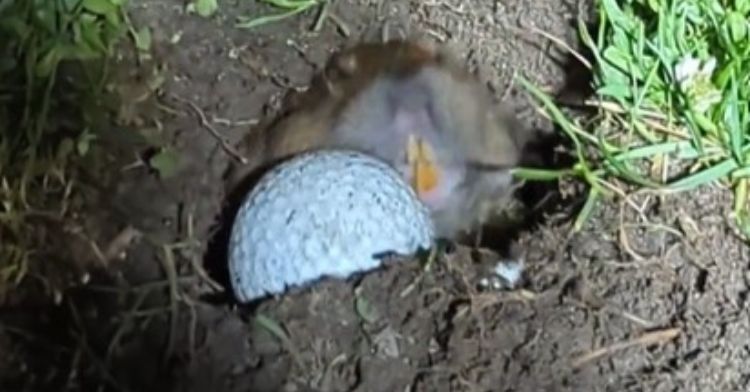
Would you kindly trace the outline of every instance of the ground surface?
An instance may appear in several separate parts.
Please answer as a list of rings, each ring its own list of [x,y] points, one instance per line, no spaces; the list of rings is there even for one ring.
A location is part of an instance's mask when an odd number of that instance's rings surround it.
[[[574,19],[583,12],[575,2],[503,0],[496,2],[436,1],[337,1],[331,9],[339,23],[329,18],[318,34],[309,32],[315,17],[310,13],[250,32],[232,27],[234,16],[259,12],[252,1],[221,2],[220,18],[208,20],[185,14],[180,0],[136,2],[132,13],[136,24],[154,29],[154,63],[125,67],[117,82],[136,86],[155,64],[166,64],[163,95],[128,108],[122,119],[129,128],[150,129],[178,150],[183,158],[174,176],[163,180],[141,167],[119,170],[133,158],[127,151],[116,158],[115,175],[89,197],[92,211],[86,225],[94,240],[126,252],[126,259],[113,262],[108,278],[69,292],[64,306],[43,310],[36,325],[52,325],[54,332],[41,341],[28,334],[33,353],[46,353],[42,359],[6,357],[0,365],[24,374],[37,371],[33,389],[95,390],[100,384],[111,390],[250,391],[738,391],[750,389],[749,359],[750,321],[745,310],[748,288],[750,251],[732,232],[728,219],[729,193],[717,188],[668,199],[642,193],[620,202],[602,203],[581,231],[570,235],[575,203],[549,214],[544,221],[521,232],[515,242],[530,267],[524,291],[478,294],[466,283],[473,266],[462,249],[423,273],[414,262],[366,275],[356,295],[352,283],[330,282],[262,304],[256,311],[283,328],[290,339],[281,341],[255,320],[251,311],[234,307],[196,274],[195,264],[210,270],[223,261],[208,245],[224,200],[222,176],[231,158],[203,122],[235,142],[252,129],[252,122],[274,115],[286,90],[304,86],[333,50],[362,38],[379,39],[385,20],[391,37],[402,32],[421,33],[454,45],[471,66],[478,66],[498,96],[514,104],[530,126],[549,127],[533,113],[525,97],[509,84],[515,71],[555,92],[566,83],[565,57],[530,29],[534,26],[575,45]],[[130,226],[143,233],[127,246],[112,240]],[[170,290],[164,279],[164,270],[180,275]],[[3,347],[15,347],[11,334],[2,336]],[[78,349],[55,348],[60,341]],[[16,379],[3,381],[13,389]],[[65,339],[74,330],[77,340]]]

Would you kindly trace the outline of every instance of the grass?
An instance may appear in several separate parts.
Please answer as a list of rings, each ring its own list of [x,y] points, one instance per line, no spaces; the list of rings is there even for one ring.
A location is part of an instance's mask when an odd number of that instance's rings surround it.
[[[256,3],[267,5],[274,9],[278,10],[278,12],[261,16],[257,16],[239,15],[236,19],[235,27],[242,29],[253,29],[266,25],[282,21],[316,8],[319,10],[312,31],[318,31],[328,15],[328,7],[330,3],[328,0],[255,0]],[[212,16],[219,10],[219,5],[217,0],[193,0],[188,5],[187,10],[207,18]]]
[[[128,30],[123,8],[125,0],[0,0],[0,145],[0,275],[0,304],[7,292],[25,279],[34,268],[33,262],[48,262],[41,251],[45,244],[43,225],[61,226],[73,209],[70,202],[77,192],[75,176],[70,169],[74,163],[90,155],[96,140],[96,95],[103,90],[107,75],[107,60],[112,54],[115,46]],[[73,79],[67,78],[71,74],[79,75]]]
[[[739,226],[746,236],[750,236],[750,211],[748,204],[748,182],[750,178],[750,49],[750,0],[688,0],[597,0],[598,28],[592,33],[580,22],[579,30],[583,43],[593,54],[592,70],[594,77],[595,97],[586,104],[597,109],[598,115],[590,124],[584,124],[569,117],[547,96],[523,78],[519,81],[539,102],[546,112],[573,142],[577,162],[572,168],[562,171],[521,169],[516,173],[520,178],[540,180],[569,176],[582,177],[590,186],[589,207],[602,195],[623,192],[613,182],[623,181],[639,187],[668,192],[686,191],[715,182],[726,184],[734,190],[734,212]],[[590,208],[583,208],[577,227],[585,220]]]
[[[254,17],[240,16],[236,27],[240,28],[249,29],[276,22],[289,18],[320,5],[324,3],[324,0],[258,0],[259,3],[264,3],[281,10],[279,13],[259,17],[253,16]]]

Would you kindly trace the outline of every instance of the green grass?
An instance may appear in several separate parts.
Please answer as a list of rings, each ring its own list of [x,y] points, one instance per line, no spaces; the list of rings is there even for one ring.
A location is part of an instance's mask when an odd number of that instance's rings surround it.
[[[276,22],[289,18],[320,5],[326,0],[258,0],[258,2],[267,4],[273,7],[282,10],[278,13],[259,17],[255,17],[239,16],[236,27],[240,28],[249,29]]]
[[[92,103],[103,88],[107,75],[106,61],[112,54],[115,46],[128,30],[123,8],[125,0],[0,0],[0,148],[0,287],[0,303],[7,290],[22,281],[33,268],[32,262],[50,262],[39,259],[38,252],[49,239],[44,238],[42,227],[46,224],[62,225],[71,209],[69,201],[76,193],[76,183],[69,169],[72,163],[88,155],[96,139],[92,118],[96,110]],[[78,75],[72,84],[63,74],[62,67]],[[75,126],[62,127],[60,113]]]
[[[621,192],[612,179],[618,179],[640,187],[669,192],[685,191],[718,181],[732,187],[735,196],[734,211],[743,231],[750,236],[750,215],[748,211],[748,181],[750,173],[750,35],[750,0],[725,1],[713,0],[597,0],[598,29],[590,33],[581,22],[579,30],[583,43],[593,54],[592,69],[596,94],[589,104],[598,109],[598,118],[586,125],[565,115],[552,100],[525,79],[520,81],[573,142],[578,163],[568,171],[521,170],[516,173],[519,177],[539,180],[573,175],[584,179],[592,186],[588,205],[602,195]],[[586,217],[579,216],[579,224]]]
[[[275,23],[295,16],[311,9],[320,9],[314,25],[313,30],[318,31],[327,15],[329,0],[253,0],[260,4],[264,4],[279,11],[268,15],[258,16],[254,15],[250,16],[246,15],[237,15],[235,27],[242,29],[252,29],[269,24]],[[187,10],[203,17],[212,17],[219,8],[218,0],[193,0],[188,5]]]

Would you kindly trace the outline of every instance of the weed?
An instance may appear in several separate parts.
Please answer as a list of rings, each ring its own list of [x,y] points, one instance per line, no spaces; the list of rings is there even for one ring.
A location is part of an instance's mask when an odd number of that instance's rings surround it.
[[[96,130],[91,128],[93,113],[88,106],[92,101],[92,95],[103,88],[107,73],[106,61],[126,29],[123,10],[125,0],[0,0],[0,117],[0,239],[0,304],[6,291],[24,279],[45,240],[39,218],[48,219],[46,223],[59,226],[69,212],[69,200],[75,192],[75,182],[68,170],[71,162],[90,154],[92,144],[96,139]],[[73,67],[80,77],[64,78]]]
[[[277,22],[301,13],[327,2],[324,0],[257,0],[260,2],[270,5],[283,11],[279,13],[258,17],[239,16],[238,20],[237,27],[247,29],[258,27],[265,24]]]
[[[218,9],[218,4],[217,0],[194,0],[188,5],[187,10],[189,12],[194,12],[203,17],[209,17],[215,14]]]
[[[615,178],[643,187],[669,192],[689,190],[717,181],[730,185],[735,191],[734,212],[743,231],[750,236],[750,217],[747,198],[750,169],[750,106],[750,0],[635,0],[624,2],[598,0],[599,25],[594,38],[581,22],[579,30],[583,42],[593,53],[595,98],[586,104],[597,107],[599,114],[593,126],[584,126],[568,117],[546,96],[525,80],[520,80],[574,143],[578,163],[572,169],[561,172],[518,170],[520,178],[547,179],[565,175],[583,177],[592,187],[589,201],[612,191],[620,191],[609,181]]]

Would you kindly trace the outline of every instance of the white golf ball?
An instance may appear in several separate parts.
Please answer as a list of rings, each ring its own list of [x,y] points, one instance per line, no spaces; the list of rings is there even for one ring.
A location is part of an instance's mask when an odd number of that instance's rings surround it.
[[[347,278],[353,274],[373,270],[381,265],[381,256],[385,254],[411,255],[422,249],[429,249],[434,243],[434,227],[428,209],[420,202],[412,189],[390,165],[370,155],[346,150],[319,150],[298,155],[276,166],[263,176],[242,203],[233,225],[229,243],[229,269],[232,286],[236,296],[242,302],[249,302],[270,294],[281,294],[291,287],[308,285],[324,277]]]

